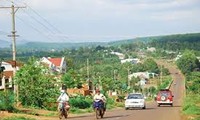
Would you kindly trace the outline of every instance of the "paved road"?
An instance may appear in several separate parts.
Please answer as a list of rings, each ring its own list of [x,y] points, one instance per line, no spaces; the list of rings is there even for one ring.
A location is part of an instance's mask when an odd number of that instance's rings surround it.
[[[156,102],[153,102],[147,103],[147,109],[143,110],[138,109],[130,110],[118,109],[110,111],[107,111],[103,119],[104,120],[179,120],[181,119],[180,115],[181,105],[184,93],[184,86],[183,77],[176,68],[177,67],[172,67],[167,64],[168,63],[161,62],[158,64],[162,64],[166,66],[164,67],[169,67],[170,72],[174,81],[171,86],[170,88],[173,92],[174,96],[174,105],[173,107],[169,106],[165,106],[157,107],[157,106]],[[79,120],[95,120],[95,116],[93,112],[92,114],[82,115],[83,116],[70,117],[70,115],[68,119]],[[176,85],[173,84],[176,83]]]

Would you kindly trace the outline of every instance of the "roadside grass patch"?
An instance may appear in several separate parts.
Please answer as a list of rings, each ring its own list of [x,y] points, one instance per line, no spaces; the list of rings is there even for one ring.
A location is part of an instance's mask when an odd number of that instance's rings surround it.
[[[3,119],[4,120],[35,120],[37,119],[31,118],[21,117],[13,116],[12,117],[8,117]]]
[[[200,116],[194,119],[195,120],[200,120]]]
[[[188,95],[184,100],[184,102],[182,110],[184,114],[191,115],[200,115],[200,105],[199,107],[200,100],[200,96],[196,95]]]

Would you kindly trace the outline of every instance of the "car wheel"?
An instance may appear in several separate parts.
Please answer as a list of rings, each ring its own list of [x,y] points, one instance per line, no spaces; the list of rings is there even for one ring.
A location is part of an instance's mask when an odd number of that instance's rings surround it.
[[[146,106],[145,106],[141,109],[146,109]]]
[[[171,107],[173,107],[173,103],[172,102]]]
[[[127,106],[125,109],[126,110],[128,110]]]
[[[156,105],[159,107],[160,107],[160,104]]]

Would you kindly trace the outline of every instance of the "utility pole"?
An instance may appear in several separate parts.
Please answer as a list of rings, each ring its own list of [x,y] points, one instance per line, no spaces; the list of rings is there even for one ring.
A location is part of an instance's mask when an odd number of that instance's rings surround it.
[[[116,77],[115,73],[116,75],[116,70],[114,69],[113,74],[113,78],[115,85],[116,83]],[[115,92],[117,92],[117,89],[115,87]]]
[[[93,85],[91,85],[91,82],[89,74],[89,59],[87,57],[87,78],[89,90],[92,90],[93,89]]]
[[[162,68],[162,64],[161,67],[161,71],[160,75],[161,73],[160,78],[160,84],[162,84],[162,79],[163,75]]]
[[[16,37],[18,37],[18,35],[16,35],[15,24],[15,14],[18,10],[20,8],[26,8],[24,7],[18,7],[20,6],[16,7],[14,5],[14,0],[12,2],[12,3],[11,7],[0,7],[0,8],[7,9],[11,9],[12,21],[12,28],[11,35],[7,35],[10,37],[12,37],[12,49],[13,59],[14,65],[13,72],[13,76],[15,76],[16,70]],[[14,95],[15,93],[17,104],[18,102],[18,96],[19,98],[18,91],[18,87],[15,83],[14,81]]]
[[[128,88],[130,88],[130,84],[129,73],[130,69],[128,65],[127,74],[128,86]]]

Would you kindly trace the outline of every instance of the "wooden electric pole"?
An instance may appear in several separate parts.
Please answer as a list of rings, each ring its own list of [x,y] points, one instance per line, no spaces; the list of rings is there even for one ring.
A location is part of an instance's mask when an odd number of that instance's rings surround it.
[[[16,70],[16,37],[19,35],[16,35],[15,24],[15,14],[19,8],[26,8],[24,7],[15,7],[14,4],[14,0],[13,1],[11,7],[0,7],[1,8],[6,9],[8,9],[6,8],[11,9],[12,21],[12,28],[11,35],[7,35],[10,37],[12,37],[12,48],[13,60],[14,64],[13,71],[13,76],[15,76]],[[18,87],[15,83],[14,81],[14,93],[16,98],[17,104],[18,102],[18,96],[19,98],[18,91]]]

